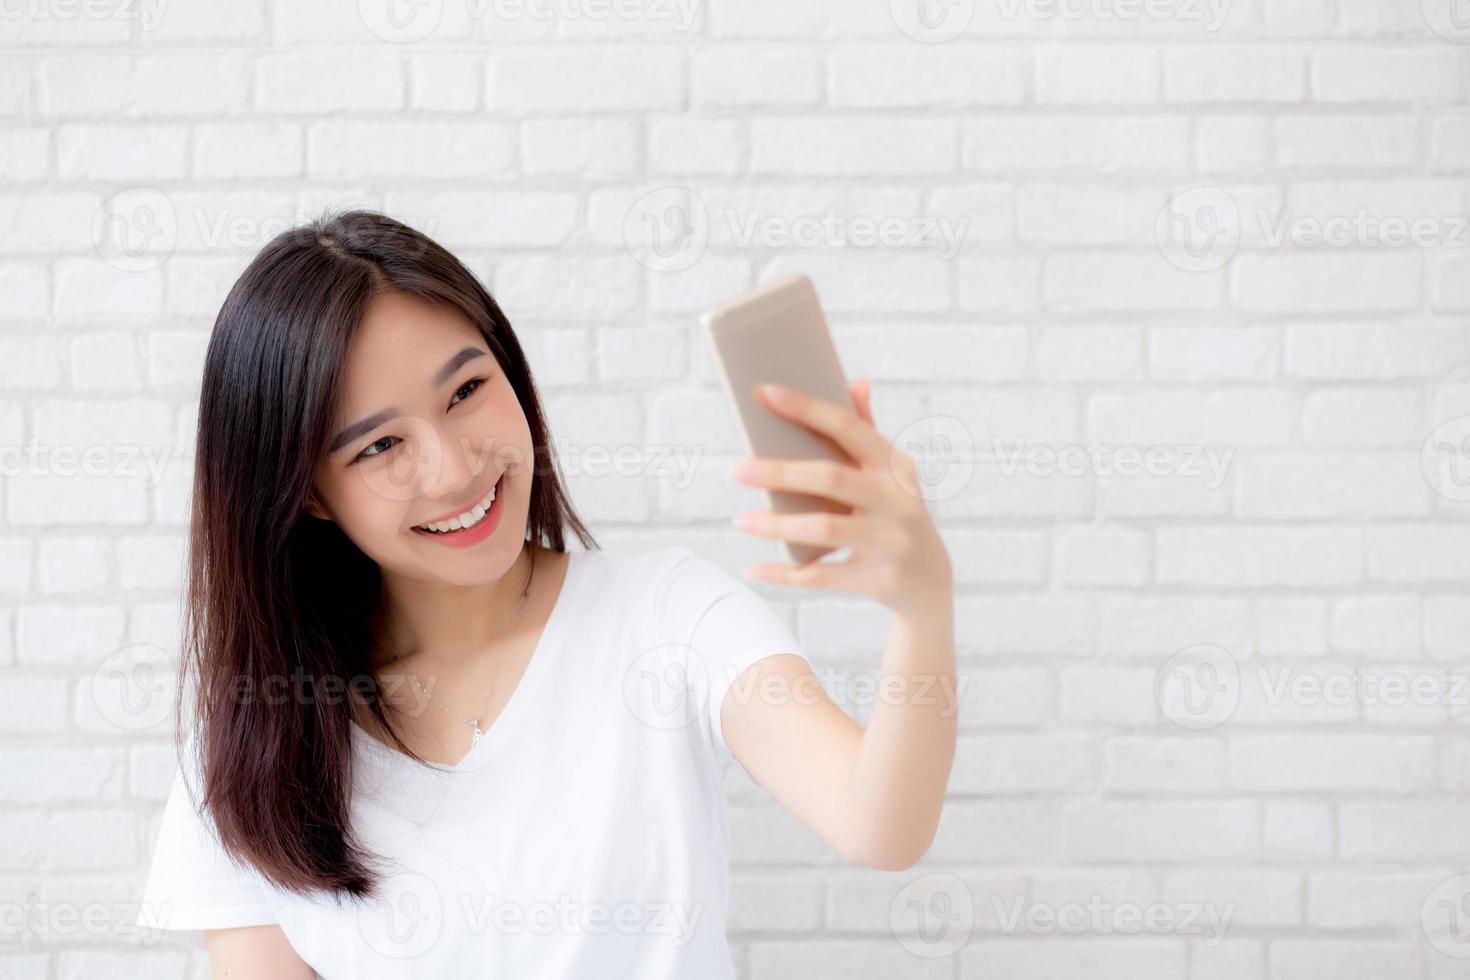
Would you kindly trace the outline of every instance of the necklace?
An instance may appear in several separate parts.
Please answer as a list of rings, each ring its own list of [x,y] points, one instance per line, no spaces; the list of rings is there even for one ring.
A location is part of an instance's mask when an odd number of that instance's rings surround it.
[[[510,634],[508,630],[506,637],[500,642],[490,689],[485,692],[481,710],[475,718],[467,719],[459,716],[453,712],[423,686],[413,674],[409,672],[409,677],[424,694],[451,717],[472,727],[472,735],[471,748],[477,745],[485,734],[480,725],[480,719],[484,714],[497,683],[501,663],[504,659],[503,648],[509,642]],[[396,649],[390,662],[400,661],[400,653],[389,637],[389,641]]]

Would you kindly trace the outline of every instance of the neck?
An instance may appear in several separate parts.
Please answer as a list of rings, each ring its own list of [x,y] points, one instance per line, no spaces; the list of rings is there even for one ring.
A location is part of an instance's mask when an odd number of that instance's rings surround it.
[[[526,603],[534,544],[525,543],[510,567],[499,579],[482,585],[462,586],[384,575],[380,599],[372,627],[379,644],[372,660],[378,664],[387,663],[397,654],[405,659],[418,654],[437,662],[467,661],[503,640],[516,623]]]

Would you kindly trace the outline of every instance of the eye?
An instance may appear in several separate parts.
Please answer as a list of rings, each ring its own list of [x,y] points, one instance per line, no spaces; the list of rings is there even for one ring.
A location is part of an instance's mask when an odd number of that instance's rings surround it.
[[[384,454],[399,441],[397,437],[384,436],[367,447],[354,458],[354,462],[360,459],[371,458]],[[485,382],[485,378],[475,378],[468,381],[455,391],[456,400],[451,401],[450,408],[467,398],[480,388]],[[384,443],[389,443],[389,445],[376,451],[373,449]],[[457,398],[461,393],[465,393],[463,398]]]
[[[356,456],[353,460],[368,458],[383,454],[390,446],[383,449],[377,452],[369,452],[375,447],[383,443],[396,440],[397,437],[389,436],[385,436],[372,443]]]
[[[480,378],[476,378],[469,381],[456,390],[455,395],[465,391],[465,389],[469,388],[469,394],[473,394],[484,383],[484,379]],[[451,407],[458,402],[451,400]],[[469,398],[468,393],[464,397]]]

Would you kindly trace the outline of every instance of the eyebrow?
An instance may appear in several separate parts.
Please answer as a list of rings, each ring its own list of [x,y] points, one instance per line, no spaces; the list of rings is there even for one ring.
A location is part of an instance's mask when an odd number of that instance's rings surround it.
[[[366,434],[401,414],[397,407],[387,407],[342,429],[330,442],[327,451],[328,455],[334,453],[349,443]],[[437,388],[456,373],[465,363],[486,355],[488,351],[472,346],[467,346],[456,353],[437,370],[431,380],[431,387]]]

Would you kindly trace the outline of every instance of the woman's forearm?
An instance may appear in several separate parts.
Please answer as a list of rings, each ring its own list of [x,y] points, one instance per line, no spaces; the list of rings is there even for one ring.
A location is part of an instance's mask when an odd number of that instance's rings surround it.
[[[932,604],[896,617],[885,648],[874,704],[849,781],[849,800],[854,822],[857,853],[863,864],[897,870],[913,865],[932,844],[945,797],[956,744],[958,701],[952,594],[938,594]]]

